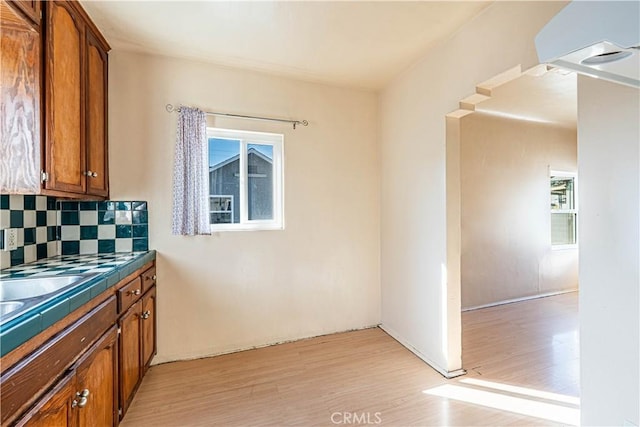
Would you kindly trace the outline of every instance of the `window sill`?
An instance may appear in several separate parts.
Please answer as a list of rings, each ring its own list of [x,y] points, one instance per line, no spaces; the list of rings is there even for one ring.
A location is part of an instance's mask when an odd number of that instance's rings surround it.
[[[278,224],[266,224],[231,224],[227,226],[221,226],[218,224],[211,224],[211,233],[229,232],[246,231],[280,231],[284,230],[284,225]]]
[[[576,244],[572,244],[570,245],[552,245],[551,248],[552,251],[571,250],[576,250],[578,249],[578,245]]]

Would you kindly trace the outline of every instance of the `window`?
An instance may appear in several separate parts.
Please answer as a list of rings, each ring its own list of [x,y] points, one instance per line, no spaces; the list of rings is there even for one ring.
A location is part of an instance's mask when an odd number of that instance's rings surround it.
[[[577,208],[576,185],[576,175],[573,173],[552,171],[550,178],[551,214],[551,243],[553,248],[574,247],[577,243]]]
[[[283,135],[277,134],[208,128],[209,154],[209,174],[210,214],[212,231],[239,230],[281,229],[284,225],[283,214]]]

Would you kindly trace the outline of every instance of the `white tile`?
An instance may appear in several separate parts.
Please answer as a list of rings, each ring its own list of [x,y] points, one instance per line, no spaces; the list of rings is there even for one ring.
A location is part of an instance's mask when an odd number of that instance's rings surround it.
[[[0,210],[0,229],[6,229],[10,227],[10,211],[8,210]]]
[[[80,225],[98,225],[98,212],[96,211],[80,211],[79,214]]]
[[[130,211],[116,211],[116,215],[115,222],[117,224],[132,224],[132,212]]]
[[[115,225],[98,225],[98,239],[115,239]]]
[[[76,240],[80,240],[80,226],[72,225],[66,225],[61,227],[61,240],[66,241]]]
[[[132,239],[130,238],[122,238],[120,239],[116,239],[115,244],[115,252],[132,252]]]
[[[24,262],[26,263],[30,263],[36,261],[37,257],[37,254],[36,245],[28,245],[24,247]]]
[[[8,251],[0,251],[0,269],[4,269],[10,267],[10,252]]]
[[[24,228],[17,228],[17,247],[24,246]]]
[[[47,227],[37,227],[36,230],[36,243],[46,243],[47,241]]]
[[[23,210],[24,208],[24,196],[22,195],[10,195],[9,198],[9,209],[12,210]]]
[[[54,226],[58,224],[59,224],[59,220],[58,215],[59,211],[47,211],[47,225],[50,226]]]
[[[98,252],[98,241],[96,240],[81,240],[80,243],[80,254],[94,254]]]
[[[26,211],[23,211],[23,216],[24,220],[23,225],[26,228],[32,228],[36,226],[36,211],[30,210]]]
[[[47,197],[45,196],[36,196],[36,210],[42,211],[46,210],[47,206]]]
[[[47,243],[47,251],[48,257],[51,257],[59,255],[61,251],[60,250],[60,241],[52,241]]]

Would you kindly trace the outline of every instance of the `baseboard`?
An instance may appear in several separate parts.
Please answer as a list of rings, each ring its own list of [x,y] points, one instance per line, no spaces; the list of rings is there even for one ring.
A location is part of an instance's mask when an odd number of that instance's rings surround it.
[[[262,344],[252,346],[248,346],[235,349],[219,351],[205,351],[196,353],[175,355],[165,355],[167,356],[158,355],[152,360],[152,365],[157,365],[181,361],[195,360],[200,359],[219,356],[257,349],[315,338],[342,333],[369,329],[379,327],[379,323],[374,325],[366,326],[344,330],[340,330],[333,332],[324,333],[317,335],[313,335]]]
[[[491,303],[480,305],[462,308],[461,311],[463,312],[486,308],[524,301],[559,295],[578,291],[577,287],[576,289],[572,289],[539,294],[511,299],[499,301]]]
[[[419,358],[439,373],[444,377],[448,379],[454,378],[463,375],[467,373],[464,369],[460,369],[452,371],[448,371],[442,368],[435,363],[427,357],[414,347],[400,335],[392,329],[382,324],[378,326],[392,338],[413,353]]]

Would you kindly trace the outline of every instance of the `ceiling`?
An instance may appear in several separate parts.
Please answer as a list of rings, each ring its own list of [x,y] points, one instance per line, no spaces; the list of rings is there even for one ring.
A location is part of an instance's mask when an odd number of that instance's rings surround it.
[[[518,119],[546,123],[554,123],[565,128],[577,128],[577,78],[575,73],[557,69],[546,71],[546,66],[538,66],[519,77],[493,89],[490,98],[477,104],[474,110],[479,112]]]
[[[321,1],[157,1],[99,1],[83,0],[82,4],[115,50],[127,50],[190,58],[230,66],[267,72],[305,80],[369,89],[379,89],[414,62],[433,44],[448,37],[492,2],[484,1]]]

